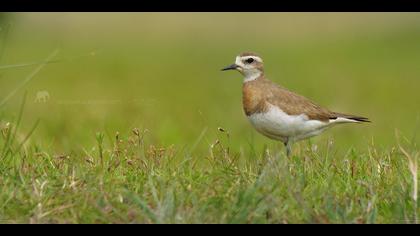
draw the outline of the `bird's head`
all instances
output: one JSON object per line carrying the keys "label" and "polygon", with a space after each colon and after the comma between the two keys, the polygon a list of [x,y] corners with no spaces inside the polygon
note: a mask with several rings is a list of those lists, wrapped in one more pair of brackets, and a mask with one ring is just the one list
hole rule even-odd
{"label": "bird's head", "polygon": [[235,63],[226,67],[222,69],[222,71],[231,70],[236,70],[240,72],[245,78],[245,80],[253,80],[257,78],[263,74],[264,72],[263,61],[260,56],[254,53],[249,52],[245,52],[240,54],[236,57]]}

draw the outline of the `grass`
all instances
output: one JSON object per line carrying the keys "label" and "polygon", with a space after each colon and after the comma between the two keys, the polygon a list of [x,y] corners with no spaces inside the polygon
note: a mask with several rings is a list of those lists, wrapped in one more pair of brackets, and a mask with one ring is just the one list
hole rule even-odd
{"label": "grass", "polygon": [[[4,190],[0,194],[0,220],[5,223],[216,223],[415,223],[418,211],[416,199],[413,194],[414,184],[412,180],[417,174],[408,158],[418,157],[418,150],[409,145],[399,150],[397,146],[382,151],[370,144],[368,153],[361,153],[351,148],[345,156],[338,155],[332,141],[320,147],[309,143],[298,145],[293,156],[286,159],[283,149],[266,149],[247,159],[243,153],[232,152],[227,141],[222,139],[209,147],[208,154],[197,155],[181,148],[156,146],[147,140],[147,134],[134,129],[131,134],[115,136],[112,143],[105,144],[103,134],[97,134],[98,146],[83,154],[53,155],[34,146],[16,156],[10,155],[3,156],[0,180]],[[10,131],[4,131],[6,137]]]}
{"label": "grass", "polygon": [[[418,223],[418,143],[420,86],[418,17],[414,14],[379,14],[375,15],[351,14],[218,14],[133,14],[119,15],[71,14],[63,15],[45,14],[15,13],[0,38],[0,116],[0,223]],[[246,50],[258,51],[263,56],[269,78],[334,110],[370,117],[373,123],[365,125],[345,125],[333,129],[316,138],[295,144],[292,157],[286,158],[282,144],[269,140],[255,132],[248,123],[241,108],[240,76],[233,73],[220,73],[219,68],[231,63],[237,53]],[[46,103],[34,101],[38,91],[47,91],[51,97]],[[151,22],[146,25],[132,26],[132,22]],[[250,22],[245,28],[240,22]]]}

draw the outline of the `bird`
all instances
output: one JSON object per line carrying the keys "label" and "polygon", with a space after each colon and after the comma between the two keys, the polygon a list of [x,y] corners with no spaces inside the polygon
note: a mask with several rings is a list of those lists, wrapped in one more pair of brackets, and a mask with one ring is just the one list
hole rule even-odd
{"label": "bird", "polygon": [[236,56],[235,63],[221,69],[222,71],[235,70],[239,72],[243,75],[242,95],[242,103],[244,112],[253,127],[260,133],[268,138],[282,142],[286,149],[286,156],[290,157],[293,143],[321,134],[324,131],[338,124],[351,123],[360,123],[371,122],[368,118],[361,116],[351,115],[332,111],[319,105],[305,97],[289,90],[267,79],[264,73],[264,64],[262,58],[257,54],[253,52],[243,52]]}

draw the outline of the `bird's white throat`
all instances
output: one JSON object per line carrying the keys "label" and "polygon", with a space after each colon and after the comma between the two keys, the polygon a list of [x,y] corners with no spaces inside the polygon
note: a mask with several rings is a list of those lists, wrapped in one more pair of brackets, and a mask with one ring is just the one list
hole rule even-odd
{"label": "bird's white throat", "polygon": [[254,70],[256,71],[249,71],[244,73],[244,79],[243,81],[244,83],[255,80],[261,76],[262,74],[262,72],[258,70]]}

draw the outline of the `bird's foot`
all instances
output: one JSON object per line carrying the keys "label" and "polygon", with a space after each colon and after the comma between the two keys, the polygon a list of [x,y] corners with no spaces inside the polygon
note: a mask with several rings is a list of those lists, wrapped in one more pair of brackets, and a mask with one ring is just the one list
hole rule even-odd
{"label": "bird's foot", "polygon": [[287,139],[284,143],[286,149],[286,153],[287,157],[290,157],[292,149],[291,151],[291,142]]}

